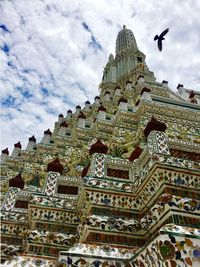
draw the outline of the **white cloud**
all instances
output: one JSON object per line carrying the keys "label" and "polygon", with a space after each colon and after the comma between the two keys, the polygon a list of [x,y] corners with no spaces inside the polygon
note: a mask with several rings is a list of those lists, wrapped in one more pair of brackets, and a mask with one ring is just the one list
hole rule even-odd
{"label": "white cloud", "polygon": [[[168,80],[170,87],[175,91],[177,83],[182,83],[186,87],[200,90],[200,56],[199,52],[200,40],[199,32],[200,24],[199,12],[200,8],[200,2],[191,0],[170,0],[166,1],[160,0],[112,0],[108,1],[104,0],[99,1],[85,0],[81,1],[67,0],[13,0],[0,2],[1,24],[6,25],[10,32],[6,32],[0,28],[0,47],[6,43],[9,49],[8,54],[0,49],[0,77],[1,97],[3,102],[2,111],[1,133],[2,137],[2,148],[9,147],[11,151],[14,143],[20,140],[24,148],[29,137],[34,134],[40,142],[44,130],[54,127],[54,123],[59,113],[66,114],[66,110],[80,104],[82,107],[88,98],[91,102],[98,93],[98,85],[101,81],[103,68],[107,62],[108,57],[110,53],[115,53],[115,43],[118,32],[125,23],[134,33],[139,49],[146,54],[146,61],[149,67],[154,73],[158,81]],[[167,27],[171,28],[163,44],[163,53],[159,52],[153,40],[154,35],[160,32]],[[102,49],[98,49],[90,45],[92,36]],[[83,23],[89,27],[84,29]]]}

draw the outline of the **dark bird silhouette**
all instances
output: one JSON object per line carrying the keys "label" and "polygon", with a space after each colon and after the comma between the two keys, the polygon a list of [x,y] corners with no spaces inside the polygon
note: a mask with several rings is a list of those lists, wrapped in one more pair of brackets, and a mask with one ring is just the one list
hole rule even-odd
{"label": "dark bird silhouette", "polygon": [[154,37],[154,41],[158,40],[157,43],[159,51],[162,51],[162,41],[165,40],[164,36],[168,33],[169,29],[170,28],[165,29],[159,36],[157,35]]}

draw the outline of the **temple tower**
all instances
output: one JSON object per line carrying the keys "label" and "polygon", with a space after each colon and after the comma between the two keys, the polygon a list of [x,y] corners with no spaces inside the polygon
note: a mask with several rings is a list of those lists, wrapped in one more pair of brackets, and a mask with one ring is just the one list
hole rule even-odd
{"label": "temple tower", "polygon": [[1,215],[1,260],[4,266],[22,266],[26,264],[33,266],[57,266],[61,267],[84,266],[98,267],[113,266],[120,267],[187,266],[198,267],[200,256],[199,232],[200,218],[200,100],[198,91],[185,88],[180,83],[177,87],[178,92],[169,88],[167,81],[157,82],[152,71],[146,65],[145,56],[138,48],[133,32],[125,27],[117,35],[115,56],[111,54],[105,67],[102,80],[99,87],[101,93],[92,101],[86,101],[83,108],[78,105],[73,111],[68,110],[66,115],[60,114],[53,130],[46,130],[41,141],[37,143],[34,136],[30,137],[26,149],[22,149],[20,142],[16,143],[10,157],[8,149],[2,150],[1,195],[2,206]]}
{"label": "temple tower", "polygon": [[141,73],[147,80],[151,81],[155,81],[153,72],[149,71],[145,61],[145,55],[138,49],[136,41],[133,32],[124,25],[122,30],[117,34],[115,53],[115,58],[111,53],[109,56],[108,62],[105,67],[103,74],[102,82],[101,86],[107,83],[114,83],[121,82],[122,84],[128,80],[132,81],[132,80],[137,78]]}

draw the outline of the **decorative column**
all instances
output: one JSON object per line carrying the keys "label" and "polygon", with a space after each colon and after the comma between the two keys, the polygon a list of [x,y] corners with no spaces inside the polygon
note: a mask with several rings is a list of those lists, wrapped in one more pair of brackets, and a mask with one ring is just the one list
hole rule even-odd
{"label": "decorative column", "polygon": [[120,97],[121,95],[121,91],[120,87],[116,87],[115,90],[114,96],[116,97]]}
{"label": "decorative column", "polygon": [[102,105],[98,108],[97,113],[97,119],[100,120],[106,120],[106,108]]}
{"label": "decorative column", "polygon": [[5,198],[2,204],[2,210],[7,211],[11,211],[13,210],[15,205],[16,197],[19,191],[21,191],[20,188],[15,187],[11,187],[6,194]]}
{"label": "decorative column", "polygon": [[59,114],[58,119],[58,123],[62,123],[64,118],[63,114]]}
{"label": "decorative column", "polygon": [[4,163],[9,156],[9,151],[7,147],[6,149],[2,150],[1,159],[1,163]]}
{"label": "decorative column", "polygon": [[147,140],[148,140],[148,149],[151,154],[159,154],[170,155],[170,153],[167,141],[166,135],[165,133],[160,131],[155,131],[155,130],[149,133]]}
{"label": "decorative column", "polygon": [[138,83],[140,84],[145,82],[144,76],[143,75],[139,75],[137,79],[138,79]]}
{"label": "decorative column", "polygon": [[30,151],[33,150],[34,147],[36,142],[36,138],[34,136],[33,134],[33,136],[29,138],[29,140],[26,150]]}
{"label": "decorative column", "polygon": [[56,185],[58,177],[63,173],[63,166],[60,162],[58,158],[48,164],[47,169],[48,174],[47,175],[45,187],[45,191],[44,191],[46,195],[51,196],[52,196],[56,193],[57,187]]}
{"label": "decorative column", "polygon": [[146,87],[143,87],[141,91],[141,95],[140,93],[141,97],[144,93],[151,93],[151,89]]}
{"label": "decorative column", "polygon": [[71,118],[72,116],[72,111],[69,109],[67,112],[67,120]]}
{"label": "decorative column", "polygon": [[14,148],[11,156],[15,158],[15,157],[19,157],[21,150],[22,147],[20,141],[18,143],[14,144]]}
{"label": "decorative column", "polygon": [[164,80],[162,82],[163,87],[168,88],[168,81]]}
{"label": "decorative column", "polygon": [[140,100],[140,102],[152,102],[151,94],[147,92],[144,92],[141,97]]}
{"label": "decorative column", "polygon": [[77,126],[79,128],[83,128],[84,130],[85,126],[86,117],[85,114],[82,112],[81,111],[78,117]]}
{"label": "decorative column", "polygon": [[110,101],[110,93],[111,92],[107,91],[105,93],[105,101]]}
{"label": "decorative column", "polygon": [[60,125],[60,127],[58,131],[58,135],[63,136],[67,135],[66,134],[66,130],[68,126],[68,125],[64,120]]}
{"label": "decorative column", "polygon": [[80,111],[81,111],[81,107],[79,105],[77,106],[76,107],[75,115],[79,115]]}
{"label": "decorative column", "polygon": [[111,82],[116,82],[117,78],[117,70],[116,66],[112,66],[110,67],[111,75]]}
{"label": "decorative column", "polygon": [[177,87],[177,89],[179,93],[179,95],[182,95],[184,86],[182,85],[184,84],[178,84]]}
{"label": "decorative column", "polygon": [[126,84],[125,91],[132,90],[132,85],[131,81],[127,81]]}
{"label": "decorative column", "polygon": [[126,112],[127,110],[127,101],[128,103],[127,99],[126,99],[122,97],[121,97],[118,102],[119,110],[122,111]]}
{"label": "decorative column", "polygon": [[147,124],[144,130],[144,135],[146,136],[148,143],[148,147],[150,154],[161,154],[170,155],[169,148],[168,149],[167,139],[165,133],[164,133],[167,127],[165,123],[159,121],[155,118],[153,116],[150,121]]}
{"label": "decorative column", "polygon": [[90,155],[92,155],[91,164],[89,170],[89,175],[94,176],[92,177],[97,177],[102,178],[100,177],[105,177],[105,160],[108,149],[108,147],[102,143],[100,139],[98,139],[97,142],[92,145],[91,146],[89,152]]}
{"label": "decorative column", "polygon": [[86,101],[85,104],[85,110],[88,111],[89,111],[90,107],[90,101]]}
{"label": "decorative column", "polygon": [[101,97],[97,96],[95,98],[95,103],[93,104],[97,105],[100,105],[100,98]]}
{"label": "decorative column", "polygon": [[45,131],[44,130],[44,135],[42,139],[41,143],[45,144],[49,144],[52,133],[49,129]]}

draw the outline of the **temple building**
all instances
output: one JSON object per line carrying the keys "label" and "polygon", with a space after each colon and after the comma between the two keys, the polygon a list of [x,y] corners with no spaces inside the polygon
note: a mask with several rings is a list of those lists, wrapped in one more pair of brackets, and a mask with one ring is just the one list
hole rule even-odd
{"label": "temple building", "polygon": [[42,140],[38,142],[34,136],[29,138],[27,146],[24,150],[18,141],[10,154],[7,148],[1,151],[1,266],[48,266],[71,267],[75,266],[112,267],[165,267],[200,266],[200,93],[195,90],[188,89],[179,83],[176,92],[168,87],[168,81],[157,82],[152,71],[150,71],[145,61],[145,56],[139,49],[132,31],[124,27],[117,35],[115,55],[110,54],[103,72],[103,77],[99,87],[100,93],[92,103],[86,101],[84,107],[77,106],[74,112],[68,110],[66,115],[60,114],[53,131],[45,130]]}

